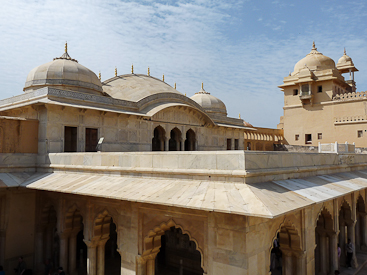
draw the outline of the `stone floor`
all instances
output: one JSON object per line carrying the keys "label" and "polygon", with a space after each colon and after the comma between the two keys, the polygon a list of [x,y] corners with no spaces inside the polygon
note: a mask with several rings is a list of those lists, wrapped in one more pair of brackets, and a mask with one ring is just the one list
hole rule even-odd
{"label": "stone floor", "polygon": [[352,269],[348,269],[343,267],[340,268],[340,274],[343,275],[366,275],[367,273],[367,253],[365,252],[361,252],[357,253],[357,260],[359,265],[357,269],[353,268]]}

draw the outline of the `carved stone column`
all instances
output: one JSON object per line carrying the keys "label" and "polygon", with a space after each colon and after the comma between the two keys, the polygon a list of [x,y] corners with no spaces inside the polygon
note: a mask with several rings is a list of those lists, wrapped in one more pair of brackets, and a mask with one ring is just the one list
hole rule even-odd
{"label": "carved stone column", "polygon": [[98,242],[97,251],[97,261],[98,259],[97,268],[97,274],[100,275],[104,275],[105,271],[105,245],[108,240],[109,239],[103,239]]}
{"label": "carved stone column", "polygon": [[320,249],[320,270],[322,274],[327,274],[327,259],[328,251],[326,245],[327,247],[327,241],[326,236],[325,234],[321,234],[319,235]]}
{"label": "carved stone column", "polygon": [[293,269],[292,255],[292,251],[287,249],[281,249],[282,253],[283,261],[283,274],[286,275],[290,275],[294,274]]}
{"label": "carved stone column", "polygon": [[358,268],[358,264],[356,256],[356,252],[355,237],[355,223],[353,222],[347,225],[348,234],[348,238],[352,240],[351,241],[353,245],[353,250],[352,265],[354,268]]}
{"label": "carved stone column", "polygon": [[165,141],[163,142],[165,142],[163,148],[162,146],[163,150],[161,151],[169,151],[169,139],[171,138],[167,137],[166,137]]}
{"label": "carved stone column", "polygon": [[66,233],[66,232],[59,235],[60,241],[60,266],[64,268],[64,270],[68,270],[68,262],[69,248],[68,243],[69,245],[69,232]]}
{"label": "carved stone column", "polygon": [[146,265],[146,261],[145,257],[141,257],[140,255],[136,257],[136,275],[147,275],[146,270],[147,270]]}
{"label": "carved stone column", "polygon": [[97,273],[97,268],[96,270],[97,265],[96,252],[97,243],[94,241],[90,241],[84,240],[87,246],[87,274],[90,275],[96,275]]}
{"label": "carved stone column", "polygon": [[361,248],[363,251],[367,251],[367,217],[366,213],[363,213],[363,215],[361,215],[361,222],[362,240],[362,244]]}
{"label": "carved stone column", "polygon": [[329,235],[329,259],[330,263],[329,274],[334,275],[334,271],[337,270],[338,270],[338,260],[337,241],[337,237],[336,233],[334,233]]}
{"label": "carved stone column", "polygon": [[147,272],[146,270],[146,275],[154,275],[155,273],[155,259],[158,253],[158,252],[154,253],[153,253],[147,256],[145,257],[147,257],[146,268]]}
{"label": "carved stone column", "polygon": [[78,232],[75,231],[70,234],[69,243],[69,270],[68,268],[69,274],[73,275],[77,273],[76,266],[77,255],[78,257],[79,255],[77,252],[77,236]]}
{"label": "carved stone column", "polygon": [[345,222],[342,220],[340,220],[340,224],[339,229],[340,229],[339,236],[339,244],[341,249],[340,266],[345,266],[346,264],[346,252],[345,247],[346,243],[345,238]]}
{"label": "carved stone column", "polygon": [[305,275],[307,274],[306,259],[306,253],[302,251],[297,254],[296,255],[297,260],[296,265],[296,271],[298,275]]}

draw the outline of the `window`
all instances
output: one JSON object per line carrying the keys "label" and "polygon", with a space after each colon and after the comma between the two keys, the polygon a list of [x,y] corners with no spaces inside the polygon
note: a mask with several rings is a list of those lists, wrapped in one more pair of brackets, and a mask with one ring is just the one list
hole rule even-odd
{"label": "window", "polygon": [[318,86],[318,93],[322,93],[322,86]]}
{"label": "window", "polygon": [[235,146],[235,150],[239,150],[239,139],[235,139],[234,143],[235,142],[234,144]]}
{"label": "window", "polygon": [[247,142],[247,150],[251,150],[251,142]]}
{"label": "window", "polygon": [[64,131],[64,152],[77,152],[77,127],[71,127],[65,126]]}
{"label": "window", "polygon": [[302,86],[302,94],[304,95],[308,95],[309,93],[309,85],[307,84],[303,85]]}
{"label": "window", "polygon": [[298,95],[298,89],[294,89],[293,92],[294,97],[295,96]]}
{"label": "window", "polygon": [[318,139],[321,140],[322,138],[322,133],[318,133]]}
{"label": "window", "polygon": [[305,134],[305,144],[312,144],[312,135],[310,134]]}
{"label": "window", "polygon": [[299,140],[299,135],[297,134],[296,133],[295,138],[296,141]]}
{"label": "window", "polygon": [[357,133],[357,137],[359,138],[363,137],[363,130],[358,130]]}
{"label": "window", "polygon": [[227,139],[227,150],[231,150],[232,149],[231,146],[232,148],[231,139]]}
{"label": "window", "polygon": [[90,128],[86,128],[85,139],[86,137],[85,144],[85,152],[95,152],[97,151],[98,137],[98,129]]}

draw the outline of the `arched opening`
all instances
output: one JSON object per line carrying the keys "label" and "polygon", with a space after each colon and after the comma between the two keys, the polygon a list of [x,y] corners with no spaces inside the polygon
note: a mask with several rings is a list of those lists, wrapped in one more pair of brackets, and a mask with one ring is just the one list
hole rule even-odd
{"label": "arched opening", "polygon": [[186,133],[185,147],[185,151],[194,151],[196,150],[195,145],[196,141],[195,132],[191,129],[189,129]]}
{"label": "arched opening", "polygon": [[367,215],[366,210],[365,203],[361,195],[360,197],[359,195],[356,206],[357,214],[357,219],[355,227],[355,232],[356,252],[363,251],[361,250],[366,251],[367,249],[366,243],[367,245],[366,219]]}
{"label": "arched opening", "polygon": [[187,275],[203,275],[203,270],[201,267],[201,254],[196,248],[195,242],[191,241],[187,234],[183,234],[181,229],[173,226],[170,229],[165,231],[161,238],[161,244],[160,251],[157,255],[156,260],[156,267],[155,274],[158,275],[184,274]]}
{"label": "arched opening", "polygon": [[343,200],[339,213],[339,241],[341,252],[340,265],[343,266],[350,267],[356,264],[355,253],[355,249],[352,254],[347,252],[347,246],[348,240],[352,240],[351,241],[355,247],[354,229],[355,230],[354,226],[354,222],[352,216],[351,208],[347,202]]}
{"label": "arched opening", "polygon": [[71,274],[85,274],[86,268],[87,250],[86,246],[84,242],[83,228],[83,219],[79,209],[78,210],[74,204],[68,211],[65,216],[65,232],[69,232],[64,243],[66,247],[63,251],[65,251],[65,255],[60,255],[60,263],[64,270]]}
{"label": "arched opening", "polygon": [[333,229],[333,221],[331,215],[324,207],[318,218],[315,230],[315,241],[316,245],[315,250],[315,274],[331,274],[334,270],[338,269],[337,252],[337,238],[336,234]]}
{"label": "arched opening", "polygon": [[112,217],[105,210],[103,213],[99,214],[95,221],[93,235],[94,251],[92,256],[87,255],[89,260],[93,265],[92,269],[97,271],[97,275],[102,275],[106,274],[110,275],[119,275],[121,272],[121,257],[117,250],[117,238],[116,225],[113,221]]}
{"label": "arched opening", "polygon": [[49,205],[44,208],[42,212],[42,258],[41,260],[48,263],[48,265],[53,266],[59,266],[59,252],[60,246],[59,237],[57,231],[57,215],[55,210],[53,206]]}
{"label": "arched opening", "polygon": [[305,260],[303,252],[300,246],[300,237],[297,231],[291,223],[287,222],[286,224],[282,225],[273,242],[270,253],[270,275],[279,275],[304,274],[305,264]]}
{"label": "arched opening", "polygon": [[175,128],[171,130],[170,134],[169,147],[169,151],[180,151],[181,149],[181,131],[177,128],[175,126]]}
{"label": "arched opening", "polygon": [[165,151],[165,131],[162,126],[157,126],[154,130],[154,136],[152,140],[152,151]]}
{"label": "arched opening", "polygon": [[106,242],[105,249],[105,274],[118,275],[121,273],[121,257],[118,251],[116,250],[118,249],[117,242],[117,237],[116,224],[114,223],[112,218],[111,217],[110,229],[110,233],[108,241]]}

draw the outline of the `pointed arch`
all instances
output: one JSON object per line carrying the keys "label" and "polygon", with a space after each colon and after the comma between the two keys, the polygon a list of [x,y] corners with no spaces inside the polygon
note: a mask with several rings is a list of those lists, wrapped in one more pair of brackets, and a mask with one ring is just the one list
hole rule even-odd
{"label": "pointed arch", "polygon": [[178,224],[172,219],[171,219],[166,222],[164,222],[154,228],[148,232],[148,234],[144,239],[144,244],[142,257],[146,256],[149,257],[149,255],[160,252],[159,251],[161,246],[161,236],[165,234],[165,231],[169,230],[172,226],[173,227],[181,229],[183,235],[188,235],[190,241],[194,242],[196,246],[196,250],[200,253],[201,259],[201,267],[204,271],[205,262],[204,264],[204,255],[203,250],[195,238],[193,238],[190,232],[185,230],[182,226]]}

